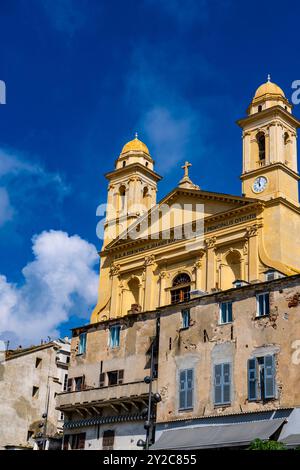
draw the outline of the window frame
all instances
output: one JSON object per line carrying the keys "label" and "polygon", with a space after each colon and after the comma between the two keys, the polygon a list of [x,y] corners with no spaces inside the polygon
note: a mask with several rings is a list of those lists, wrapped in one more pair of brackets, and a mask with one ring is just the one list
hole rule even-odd
{"label": "window frame", "polygon": [[[178,379],[178,411],[192,411],[194,408],[194,391],[195,379],[194,368],[189,368],[185,369],[181,369],[179,370]],[[182,390],[182,381],[181,377],[184,372],[185,374],[185,386]],[[183,391],[185,395],[184,400],[184,406],[181,406],[181,394]],[[191,372],[192,378],[190,379],[191,385],[189,388],[189,384],[188,373]],[[188,393],[191,392],[191,402],[189,405],[188,400]]]}
{"label": "window frame", "polygon": [[[108,344],[110,349],[116,349],[120,347],[121,331],[121,325],[119,324],[114,325],[110,326],[109,331],[109,337]],[[118,331],[117,337],[112,334],[112,331]]]}
{"label": "window frame", "polygon": [[190,326],[190,309],[185,309],[181,310],[181,329],[188,329]]}
{"label": "window frame", "polygon": [[[83,332],[79,334],[78,351],[77,355],[82,355],[86,353],[87,339],[87,333],[85,332]],[[82,338],[84,338],[83,342],[82,339]]]}
{"label": "window frame", "polygon": [[[277,398],[276,373],[276,369],[275,364],[276,356],[273,352],[273,354],[266,354],[262,356],[252,357],[248,359],[247,367],[247,371],[248,401],[253,402],[257,402],[273,400]],[[250,382],[255,383],[255,396],[250,394]],[[271,379],[272,393],[267,393],[267,390],[270,386],[270,382],[268,383],[266,382]],[[255,368],[249,366],[251,361],[255,361]],[[255,371],[252,378],[250,378],[250,371]],[[266,364],[270,358],[271,358],[271,364]],[[268,370],[270,367],[272,372],[271,375]],[[262,384],[261,379],[264,379]]]}
{"label": "window frame", "polygon": [[[270,292],[268,291],[264,292],[261,292],[256,294],[256,318],[268,317],[270,314]],[[260,298],[263,298],[263,307],[264,313],[262,314],[258,313],[260,312]],[[265,303],[265,299],[266,295],[268,299],[268,303],[267,304]],[[264,312],[267,311],[267,313]],[[267,305],[267,309],[266,306]]]}
{"label": "window frame", "polygon": [[[223,362],[225,363],[220,363],[214,364],[213,368],[214,402],[214,407],[230,406],[232,402],[232,363],[230,362]],[[220,381],[219,385],[216,382],[216,372],[217,366],[221,368]],[[220,387],[221,393],[221,400],[217,402],[216,395],[216,386]],[[229,388],[229,400],[225,400],[224,398],[225,392],[225,387],[228,386]],[[227,381],[224,380],[226,375],[225,370],[225,366],[228,366],[228,370],[229,380]]]}
{"label": "window frame", "polygon": [[[233,323],[233,303],[234,302],[230,301],[219,302],[219,325],[223,325]],[[223,314],[222,309],[222,305],[226,305],[226,321],[222,321],[222,316]],[[231,320],[228,320],[229,315],[228,306],[229,305],[231,305]]]}

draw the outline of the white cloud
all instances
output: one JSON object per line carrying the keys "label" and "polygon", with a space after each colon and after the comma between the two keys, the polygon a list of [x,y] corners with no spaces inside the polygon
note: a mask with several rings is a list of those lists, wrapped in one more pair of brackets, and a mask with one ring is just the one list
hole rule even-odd
{"label": "white cloud", "polygon": [[5,276],[0,276],[0,333],[2,340],[11,339],[21,345],[39,342],[41,338],[59,336],[59,326],[73,315],[89,318],[88,309],[96,303],[97,297],[98,276],[94,269],[98,259],[96,248],[91,244],[76,235],[70,236],[65,232],[53,231],[43,232],[33,238],[33,248],[34,260],[26,265],[22,271],[24,278],[23,285],[16,285],[8,282]]}

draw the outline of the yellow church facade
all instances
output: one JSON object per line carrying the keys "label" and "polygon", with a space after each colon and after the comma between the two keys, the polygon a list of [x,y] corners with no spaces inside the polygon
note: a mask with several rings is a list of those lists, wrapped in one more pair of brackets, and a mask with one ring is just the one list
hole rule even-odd
{"label": "yellow church facade", "polygon": [[[282,277],[300,273],[300,213],[298,191],[297,148],[297,132],[300,122],[292,115],[292,107],[281,88],[269,80],[258,88],[247,110],[247,116],[237,122],[242,129],[243,147],[242,196],[237,196],[202,190],[190,180],[191,166],[187,161],[184,166],[184,175],[177,187],[160,201],[156,201],[157,185],[162,177],[155,172],[155,164],[146,145],[136,137],[125,145],[115,164],[115,169],[106,175],[109,182],[106,219],[104,231],[104,242],[100,255],[101,259],[98,302],[91,316],[91,324],[125,316],[131,313],[153,311],[160,307],[192,298],[202,292],[210,293],[232,288],[235,281],[241,284],[254,283],[266,280],[267,276]],[[189,235],[185,236],[187,226]]]}

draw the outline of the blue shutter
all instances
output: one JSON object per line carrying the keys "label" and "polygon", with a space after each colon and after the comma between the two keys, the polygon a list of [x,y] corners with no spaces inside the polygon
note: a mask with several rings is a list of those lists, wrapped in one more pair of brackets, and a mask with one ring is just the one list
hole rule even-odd
{"label": "blue shutter", "polygon": [[256,400],[257,398],[257,362],[255,358],[253,359],[249,359],[248,362],[248,400]]}
{"label": "blue shutter", "polygon": [[187,381],[186,400],[186,408],[192,408],[193,406],[193,390],[194,386],[193,369],[188,369],[187,372]]}
{"label": "blue shutter", "polygon": [[275,397],[275,373],[274,360],[274,356],[272,355],[268,355],[264,357],[264,386],[265,398],[271,398]]}
{"label": "blue shutter", "polygon": [[264,297],[263,295],[259,295],[258,298],[258,308],[259,306],[258,311],[259,309],[258,314],[260,316],[264,315]]}
{"label": "blue shutter", "polygon": [[227,320],[228,322],[232,322],[232,302],[230,302],[226,305],[228,306],[227,313]]}
{"label": "blue shutter", "polygon": [[214,403],[217,404],[221,404],[222,402],[222,364],[219,364],[214,366]]}
{"label": "blue shutter", "polygon": [[187,379],[187,371],[185,370],[181,371],[180,370],[179,391],[179,409],[185,409],[186,407],[186,399]]}
{"label": "blue shutter", "polygon": [[230,387],[231,389],[231,370],[230,363],[225,363],[221,366],[223,366],[222,370],[223,374],[223,381],[222,379],[223,385],[222,401],[225,405],[231,402],[230,391],[231,393]]}
{"label": "blue shutter", "polygon": [[111,327],[110,330],[110,346],[111,348],[115,347],[115,327]]}
{"label": "blue shutter", "polygon": [[120,328],[121,330],[120,326],[116,326],[115,341],[115,346],[118,347],[119,347],[120,343]]}
{"label": "blue shutter", "polygon": [[226,303],[222,303],[221,306],[221,323],[226,323]]}
{"label": "blue shutter", "polygon": [[269,293],[266,293],[264,296],[264,306],[265,304],[264,313],[265,315],[269,315],[270,311],[269,304]]}

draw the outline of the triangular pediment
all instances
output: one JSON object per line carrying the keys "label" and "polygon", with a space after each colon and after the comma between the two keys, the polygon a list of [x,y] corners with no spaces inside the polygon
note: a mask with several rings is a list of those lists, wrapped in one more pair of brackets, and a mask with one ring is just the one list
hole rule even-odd
{"label": "triangular pediment", "polygon": [[105,247],[105,251],[122,246],[129,240],[134,240],[138,241],[148,239],[159,239],[162,233],[170,229],[170,231],[180,224],[185,224],[197,221],[199,218],[204,220],[220,214],[224,217],[232,211],[258,202],[257,199],[248,198],[226,194],[193,189],[175,188],[154,207],[140,217],[128,227],[126,231],[122,233]]}

